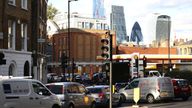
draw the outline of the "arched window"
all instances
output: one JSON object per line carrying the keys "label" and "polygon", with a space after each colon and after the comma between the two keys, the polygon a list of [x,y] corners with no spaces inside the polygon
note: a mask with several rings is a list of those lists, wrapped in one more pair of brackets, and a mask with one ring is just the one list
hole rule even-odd
{"label": "arched window", "polygon": [[24,76],[30,76],[29,69],[29,62],[27,60],[24,65]]}
{"label": "arched window", "polygon": [[11,64],[9,67],[9,71],[8,75],[10,76],[14,76],[15,70],[15,68],[14,64]]}

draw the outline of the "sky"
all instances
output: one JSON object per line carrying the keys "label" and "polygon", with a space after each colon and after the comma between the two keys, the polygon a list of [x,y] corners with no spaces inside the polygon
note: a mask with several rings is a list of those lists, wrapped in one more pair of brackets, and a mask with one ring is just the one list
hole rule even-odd
{"label": "sky", "polygon": [[[129,36],[131,35],[131,31],[133,26],[136,21],[138,22],[141,28],[144,39],[144,44],[146,44],[154,40],[155,40],[155,29],[156,19],[158,15],[167,15],[171,17],[171,40],[172,42],[175,38],[178,39],[185,39],[191,40],[192,38],[192,0],[104,0],[104,4],[106,16],[108,20],[109,20],[111,11],[111,5],[115,5],[122,6],[124,7],[124,11],[126,24],[127,34]],[[92,9],[93,9],[92,2],[94,0],[77,0],[79,1],[74,1],[70,3],[70,11],[73,12],[78,12],[78,13],[86,15],[91,16],[93,12]],[[49,0],[47,4],[51,4],[61,12],[67,12],[68,8],[67,6],[68,2],[68,0]]]}

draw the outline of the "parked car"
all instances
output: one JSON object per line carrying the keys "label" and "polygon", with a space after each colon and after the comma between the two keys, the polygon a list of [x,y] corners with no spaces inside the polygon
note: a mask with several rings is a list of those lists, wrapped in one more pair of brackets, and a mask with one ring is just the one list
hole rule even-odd
{"label": "parked car", "polygon": [[159,71],[155,70],[151,70],[147,72],[145,72],[144,76],[147,77],[152,77],[156,76],[157,77],[161,77],[162,76]]}
{"label": "parked car", "polygon": [[48,73],[47,76],[47,82],[49,83],[53,82],[57,82],[58,80],[58,75],[55,73]]}
{"label": "parked car", "polygon": [[[110,88],[108,85],[96,85],[94,86],[90,86],[86,87],[92,95],[94,98],[95,96],[96,102],[96,106],[100,108],[101,106],[102,108],[102,106],[106,108],[107,107],[109,106]],[[122,103],[121,98],[119,93],[116,93],[112,94],[112,105],[115,106],[121,106]]]}
{"label": "parked car", "polygon": [[50,83],[45,85],[52,91],[52,92],[56,94],[56,96],[58,96],[62,104],[62,108],[95,108],[95,101],[94,97],[91,96],[91,95],[85,87],[85,86],[79,83],[75,82],[58,82],[56,83]]}
{"label": "parked car", "polygon": [[60,108],[61,106],[60,100],[59,100],[57,96],[50,91],[47,87],[39,81],[34,79],[24,79],[20,77],[19,78],[15,77],[10,77],[4,78],[6,77],[0,77],[0,108]]}
{"label": "parked car", "polygon": [[188,100],[188,99],[191,95],[191,90],[189,85],[188,80],[184,79],[172,79],[173,84],[174,88],[174,92],[175,98],[182,98],[184,100]]}
{"label": "parked car", "polygon": [[94,73],[92,79],[94,84],[99,85],[105,85],[107,80],[106,73],[104,72],[96,72],[98,73]]}
{"label": "parked car", "polygon": [[166,77],[147,77],[145,78],[137,78],[132,81],[125,87],[119,90],[120,93],[123,100],[123,101],[128,100],[133,100],[133,92],[134,88],[140,88],[140,100],[144,100],[148,102],[149,103],[153,103],[157,100],[172,100],[174,97],[173,85],[171,79],[172,78]]}

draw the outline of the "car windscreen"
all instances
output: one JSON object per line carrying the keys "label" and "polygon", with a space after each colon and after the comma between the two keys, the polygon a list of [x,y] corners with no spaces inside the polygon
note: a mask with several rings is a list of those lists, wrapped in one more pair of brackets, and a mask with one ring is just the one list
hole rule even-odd
{"label": "car windscreen", "polygon": [[178,80],[177,82],[179,86],[184,86],[188,85],[188,82],[185,80]]}
{"label": "car windscreen", "polygon": [[86,88],[88,89],[90,93],[99,93],[106,92],[110,92],[110,91],[109,87],[105,87],[103,88]]}
{"label": "car windscreen", "polygon": [[86,88],[88,89],[90,93],[101,93],[102,91],[102,89],[100,88]]}
{"label": "car windscreen", "polygon": [[50,91],[55,94],[63,94],[63,86],[61,85],[47,85],[47,89],[48,87]]}

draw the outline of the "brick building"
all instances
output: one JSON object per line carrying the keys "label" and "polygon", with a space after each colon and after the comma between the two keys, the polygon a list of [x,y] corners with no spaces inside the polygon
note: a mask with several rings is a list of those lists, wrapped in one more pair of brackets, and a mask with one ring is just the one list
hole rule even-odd
{"label": "brick building", "polygon": [[47,24],[47,6],[48,0],[32,0],[31,6],[32,10],[32,14],[31,19],[32,23],[31,27],[32,27],[31,35],[32,34],[31,42],[32,48],[31,47],[33,61],[32,68],[32,74],[34,77],[34,78],[44,82],[46,82],[47,78],[46,80],[47,69],[46,71],[47,66],[46,61],[46,52],[45,50],[47,38],[47,30],[46,32]]}
{"label": "brick building", "polygon": [[40,79],[40,78],[36,76],[43,76],[41,75],[37,75],[39,69],[43,70],[43,67],[39,67],[31,68],[35,65],[36,67],[38,64],[38,60],[44,61],[43,60],[38,58],[43,56],[39,56],[39,55],[43,55],[44,51],[44,44],[42,43],[38,43],[39,36],[42,39],[46,39],[46,18],[47,0],[1,0],[0,3],[0,52],[3,52],[5,56],[6,62],[6,64],[0,66],[0,75],[24,76],[28,76],[33,75],[36,79]]}
{"label": "brick building", "polygon": [[22,76],[26,76],[31,75],[31,67],[32,61],[31,54],[31,40],[30,42],[31,36],[31,0],[1,0],[0,3],[0,51],[4,53],[6,61],[6,64],[0,66],[0,74],[3,75]]}
{"label": "brick building", "polygon": [[[75,72],[80,74],[84,73],[88,73],[89,74],[93,72],[97,72],[101,71],[101,67],[103,63],[103,61],[97,60],[97,56],[100,56],[101,54],[101,38],[104,38],[106,35],[107,30],[100,30],[80,29],[74,29],[74,28],[69,31],[71,31],[70,44],[70,60],[73,58],[76,65],[76,67]],[[65,30],[61,31],[59,31],[59,33],[53,35],[52,39],[53,43],[52,42],[53,48],[53,52],[52,57],[53,63],[50,71],[53,72],[57,72],[58,74],[62,73],[61,66],[60,67],[61,61],[61,56],[62,52],[67,50],[67,37],[68,33],[66,28]],[[115,53],[116,40],[115,36],[116,35],[112,33],[113,35],[113,48],[114,48],[113,52]]]}
{"label": "brick building", "polygon": [[[145,54],[168,54],[168,47],[141,47],[135,46],[137,47],[132,47],[124,45],[120,45],[118,48],[119,53],[124,54],[130,54],[134,53]],[[172,47],[171,49],[170,47],[170,54],[178,54],[177,48]],[[151,60],[148,62],[155,63],[162,63],[162,61],[160,60]],[[168,60],[165,60],[164,63],[168,63]],[[174,62],[176,61],[171,61]]]}

